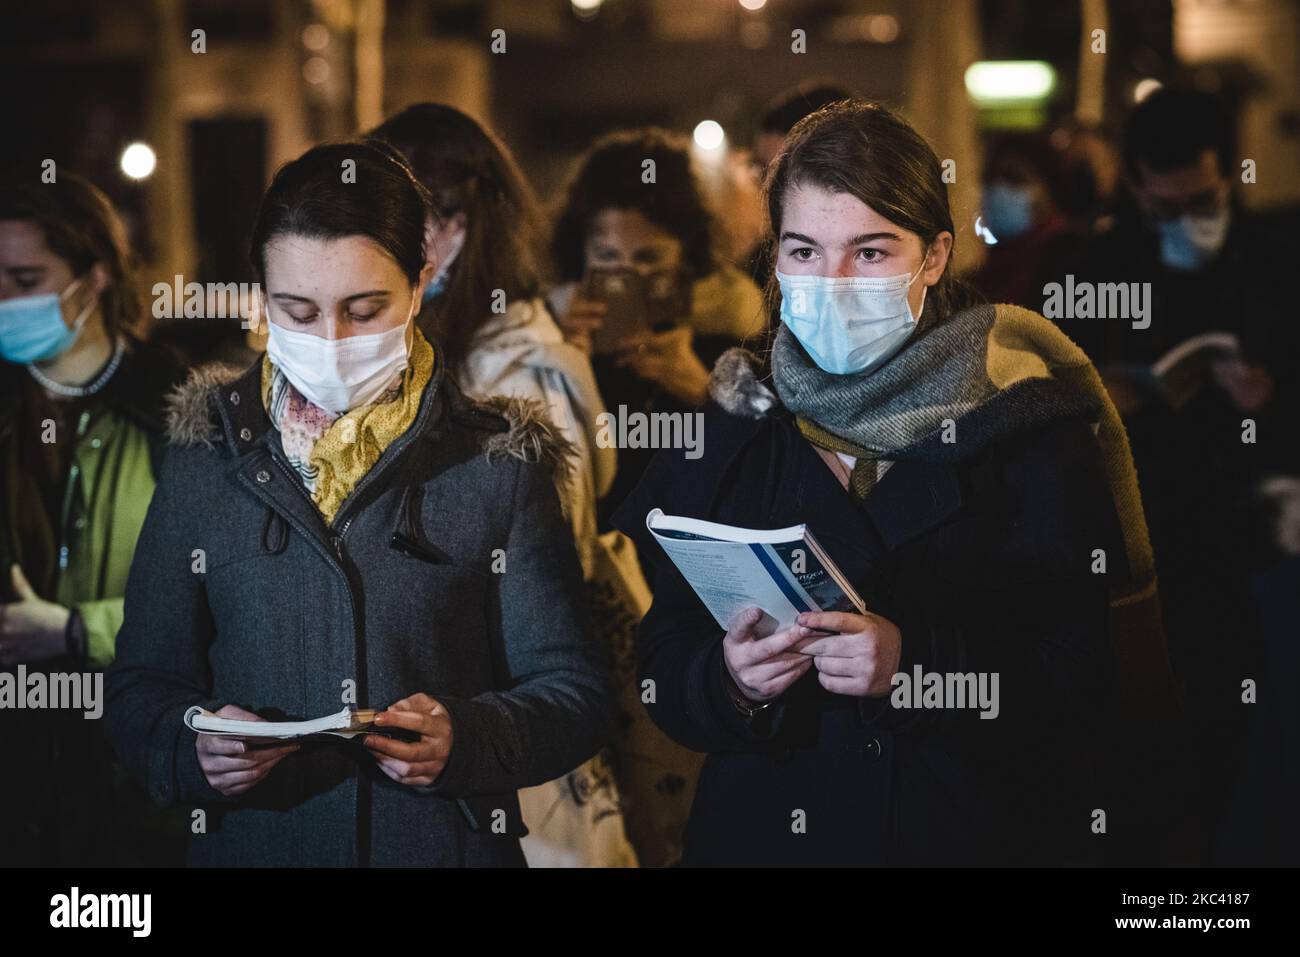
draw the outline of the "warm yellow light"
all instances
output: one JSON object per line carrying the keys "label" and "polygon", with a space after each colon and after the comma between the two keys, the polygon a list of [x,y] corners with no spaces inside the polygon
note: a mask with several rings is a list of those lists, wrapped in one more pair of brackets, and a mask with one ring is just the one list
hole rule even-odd
{"label": "warm yellow light", "polygon": [[725,139],[725,133],[721,125],[713,120],[705,120],[697,124],[693,132],[694,143],[700,148],[706,150],[715,150],[721,147]]}
{"label": "warm yellow light", "polygon": [[313,56],[304,63],[302,68],[304,79],[311,84],[323,84],[330,76],[330,63],[321,56]]}
{"label": "warm yellow light", "polygon": [[319,23],[313,23],[305,27],[302,33],[302,42],[307,49],[318,52],[325,49],[331,40],[328,28]]}

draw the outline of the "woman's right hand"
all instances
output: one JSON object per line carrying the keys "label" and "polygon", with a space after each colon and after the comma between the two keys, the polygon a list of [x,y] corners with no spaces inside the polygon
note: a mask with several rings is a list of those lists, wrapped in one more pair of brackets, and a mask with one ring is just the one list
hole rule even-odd
{"label": "woman's right hand", "polygon": [[762,610],[752,606],[738,613],[723,639],[723,653],[728,672],[746,698],[756,702],[770,701],[783,693],[806,673],[813,663],[811,656],[788,650],[793,646],[814,633],[811,629],[795,624],[764,638],[757,637],[753,631],[763,616]]}
{"label": "woman's right hand", "polygon": [[566,340],[589,356],[593,353],[592,333],[602,326],[607,308],[604,302],[582,298],[580,294],[575,294],[566,313],[556,319]]}
{"label": "woman's right hand", "polygon": [[[199,733],[195,745],[201,767],[209,784],[225,797],[233,797],[243,794],[261,781],[282,759],[300,748],[298,743],[289,743],[278,746],[255,746],[259,740]],[[234,705],[224,705],[216,714],[220,717],[257,721],[267,720]]]}

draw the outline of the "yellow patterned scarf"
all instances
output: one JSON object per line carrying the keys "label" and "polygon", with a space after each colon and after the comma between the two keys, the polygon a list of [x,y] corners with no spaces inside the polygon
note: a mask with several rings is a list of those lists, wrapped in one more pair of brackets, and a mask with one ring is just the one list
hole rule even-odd
{"label": "yellow patterned scarf", "polygon": [[262,400],[270,418],[280,432],[285,451],[328,525],[355,486],[371,469],[389,445],[413,424],[425,389],[431,378],[434,362],[434,348],[416,328],[409,363],[394,386],[374,402],[337,416],[320,409],[301,395],[267,356],[262,367]]}

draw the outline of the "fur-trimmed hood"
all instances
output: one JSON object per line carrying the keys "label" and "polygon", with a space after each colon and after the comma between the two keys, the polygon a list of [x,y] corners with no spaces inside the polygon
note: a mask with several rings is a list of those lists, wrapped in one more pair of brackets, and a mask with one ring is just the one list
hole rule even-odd
{"label": "fur-trimmed hood", "polygon": [[[430,384],[447,390],[450,410],[447,414],[456,423],[479,433],[481,451],[491,459],[510,457],[541,465],[561,487],[568,480],[577,458],[577,448],[551,422],[542,404],[524,397],[494,396],[481,401],[471,401],[446,382]],[[173,445],[215,447],[223,438],[223,421],[217,405],[222,401],[221,390],[242,383],[243,387],[225,398],[228,404],[236,394],[241,397],[233,403],[254,402],[261,411],[260,362],[247,369],[217,362],[195,368],[167,397],[165,408],[168,439]]]}
{"label": "fur-trimmed hood", "polygon": [[246,370],[233,365],[222,363],[211,363],[191,369],[187,379],[175,386],[167,397],[165,404],[165,418],[168,442],[177,445],[200,445],[212,447],[222,434],[214,405],[217,388],[237,380]]}
{"label": "fur-trimmed hood", "polygon": [[745,418],[759,419],[771,413],[780,403],[774,391],[760,381],[758,371],[760,364],[758,358],[752,352],[740,347],[733,347],[722,354],[715,364],[709,379],[709,393],[712,399],[729,414]]}

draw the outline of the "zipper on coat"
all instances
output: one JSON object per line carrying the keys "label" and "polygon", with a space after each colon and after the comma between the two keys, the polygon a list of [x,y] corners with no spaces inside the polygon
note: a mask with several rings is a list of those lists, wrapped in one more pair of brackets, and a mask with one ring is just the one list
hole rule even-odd
{"label": "zipper on coat", "polygon": [[[334,557],[332,562],[346,583],[350,609],[353,621],[356,650],[355,670],[358,689],[365,689],[367,685],[364,622],[359,620],[351,579],[346,570],[345,563],[344,535],[355,517],[360,493],[377,478],[373,466],[353,490],[349,498],[350,514],[336,530],[331,523],[328,529]],[[358,867],[368,867],[370,862],[371,824],[371,782],[358,765],[356,829]],[[410,444],[423,434],[419,427],[421,416],[417,416],[417,421],[389,449],[390,463],[401,455]],[[268,453],[279,469],[296,489],[317,509],[296,474],[276,456],[273,442],[268,442]],[[299,528],[305,534],[311,534],[305,529]],[[427,414],[427,407],[421,414]]]}
{"label": "zipper on coat", "polygon": [[[331,563],[344,580],[353,624],[355,651],[354,667],[358,689],[366,689],[365,663],[364,623],[359,620],[352,582],[344,564],[346,555],[343,544],[343,534],[352,521],[350,517],[339,530],[328,528],[330,544],[333,555]],[[359,867],[369,867],[370,849],[370,796],[371,782],[357,765],[357,793],[355,819],[355,828],[357,847],[357,863]],[[290,468],[276,456],[273,450],[268,450],[271,459],[290,483],[311,505],[313,509],[317,507]],[[308,536],[312,533],[299,525],[299,531]],[[290,524],[294,524],[293,518],[289,517]]]}
{"label": "zipper on coat", "polygon": [[[61,509],[60,524],[60,534],[61,538],[58,554],[58,565],[60,573],[65,572],[70,564],[70,550],[71,538],[69,526],[77,482],[81,472],[74,450],[74,458],[69,470]],[[84,437],[90,418],[90,410],[83,410],[79,415],[75,438],[79,440]]]}

